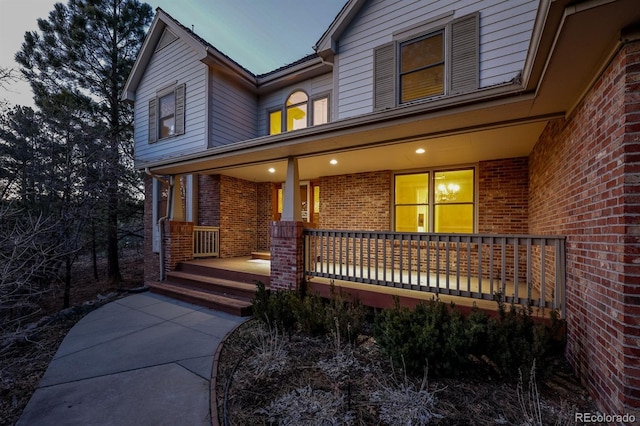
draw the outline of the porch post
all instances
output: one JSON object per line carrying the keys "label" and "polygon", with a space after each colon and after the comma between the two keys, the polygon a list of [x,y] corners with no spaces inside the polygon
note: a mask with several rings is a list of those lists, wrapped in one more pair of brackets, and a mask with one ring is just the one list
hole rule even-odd
{"label": "porch post", "polygon": [[172,221],[184,222],[185,220],[183,204],[182,193],[182,188],[180,175],[176,175],[171,177],[171,189],[172,193],[171,200],[171,206],[170,217]]}
{"label": "porch post", "polygon": [[182,186],[180,176],[171,176],[170,185],[170,195],[168,202],[169,219],[160,225],[164,227],[162,235],[162,246],[161,250],[164,250],[163,263],[165,273],[176,269],[176,267],[180,262],[193,259],[193,222],[186,221],[185,212],[182,196]]}
{"label": "porch post", "polygon": [[282,219],[271,223],[270,229],[271,253],[271,270],[270,287],[274,290],[297,289],[302,283],[304,276],[304,222],[302,221],[298,166],[297,158],[290,157],[288,161],[287,173],[284,194]]}
{"label": "porch post", "polygon": [[287,165],[287,173],[283,197],[283,204],[282,221],[302,221],[299,182],[298,159],[293,157],[289,157]]}

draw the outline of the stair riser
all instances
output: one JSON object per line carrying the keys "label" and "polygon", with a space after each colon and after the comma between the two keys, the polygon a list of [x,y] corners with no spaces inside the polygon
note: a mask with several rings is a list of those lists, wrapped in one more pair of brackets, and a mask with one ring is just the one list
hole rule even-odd
{"label": "stair riser", "polygon": [[214,283],[205,282],[194,279],[172,276],[167,277],[168,282],[185,285],[202,290],[235,297],[243,298],[251,301],[255,296],[255,289],[250,291],[244,289],[225,286],[219,286]]}
{"label": "stair riser", "polygon": [[208,308],[225,312],[237,316],[250,316],[252,313],[251,307],[241,308],[229,306],[221,303],[216,303],[208,300],[204,300],[190,295],[188,295],[162,288],[152,287],[150,291],[157,294],[163,295],[168,297]]}
{"label": "stair riser", "polygon": [[260,281],[269,287],[270,280],[269,276],[236,271],[227,270],[194,264],[180,264],[179,270],[183,272],[211,277],[215,277],[227,280],[252,284],[256,284],[257,281]]}

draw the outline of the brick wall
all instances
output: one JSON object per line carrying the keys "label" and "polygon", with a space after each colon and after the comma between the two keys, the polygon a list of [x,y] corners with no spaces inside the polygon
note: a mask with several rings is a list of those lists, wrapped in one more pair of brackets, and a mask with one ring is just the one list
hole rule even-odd
{"label": "brick wall", "polygon": [[256,248],[260,251],[270,251],[270,246],[269,227],[272,220],[272,196],[275,190],[275,184],[269,183],[257,183],[257,218],[256,222],[257,238]]}
{"label": "brick wall", "polygon": [[320,215],[318,227],[325,229],[363,230],[390,230],[390,221],[391,183],[392,175],[390,171],[375,172],[325,177],[319,179],[320,191]]}
{"label": "brick wall", "polygon": [[478,227],[477,232],[491,234],[528,234],[528,198],[529,194],[528,181],[528,157],[522,157],[480,162],[478,166]]}
{"label": "brick wall", "polygon": [[165,272],[171,271],[175,270],[178,264],[184,261],[193,259],[193,222],[171,221],[165,221],[164,226],[163,245],[165,254],[164,258]]}
{"label": "brick wall", "polygon": [[541,234],[563,234],[567,236],[567,284],[568,356],[576,371],[589,388],[600,409],[606,413],[640,412],[640,267],[637,263],[640,239],[639,215],[640,151],[640,43],[625,45],[581,102],[567,119],[554,121],[548,125],[529,158],[530,176],[530,232]]}
{"label": "brick wall", "polygon": [[257,187],[256,183],[232,177],[221,175],[219,179],[220,185],[220,257],[230,257],[247,256],[257,249]]}
{"label": "brick wall", "polygon": [[270,285],[270,289],[280,290],[297,288],[304,278],[304,253],[303,249],[304,241],[302,234],[305,224],[304,222],[274,221],[270,225],[271,245],[271,262]]}
{"label": "brick wall", "polygon": [[198,186],[199,190],[198,199],[198,225],[203,226],[220,226],[220,175],[198,175]]}

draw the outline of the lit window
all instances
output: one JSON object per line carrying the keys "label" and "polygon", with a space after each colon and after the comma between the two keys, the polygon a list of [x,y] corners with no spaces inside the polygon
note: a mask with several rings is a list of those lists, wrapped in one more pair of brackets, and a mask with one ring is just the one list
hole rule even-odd
{"label": "lit window", "polygon": [[307,127],[307,109],[308,97],[303,91],[298,91],[291,94],[286,103],[286,127],[287,131],[295,130],[305,128]]}
{"label": "lit window", "polygon": [[405,42],[400,45],[400,102],[402,103],[444,94],[444,41],[443,32],[434,34]]}
{"label": "lit window", "polygon": [[328,122],[328,97],[323,97],[325,98],[320,98],[313,101],[313,125],[317,125],[324,124]]}
{"label": "lit window", "polygon": [[395,175],[395,217],[396,223],[395,230],[398,232],[426,232],[428,229],[428,199],[429,177],[429,173],[420,173],[416,174]]}
{"label": "lit window", "polygon": [[445,233],[473,233],[474,191],[474,172],[471,168],[466,170],[460,170],[440,172],[435,172],[434,177],[435,184],[434,193],[434,231]]}
{"label": "lit window", "polygon": [[275,111],[269,112],[269,134],[271,135],[278,134],[282,132],[282,112],[279,110]]}
{"label": "lit window", "polygon": [[428,172],[396,175],[394,183],[394,208],[395,232],[426,232],[457,233],[472,233],[474,228],[474,213],[475,209],[474,200],[474,169],[469,169]]}
{"label": "lit window", "polygon": [[283,109],[273,110],[268,113],[268,134],[273,135],[288,131],[306,128],[312,126],[324,124],[329,122],[329,97],[326,95],[313,99],[309,99],[309,97],[304,91],[298,90],[290,95],[286,101]]}

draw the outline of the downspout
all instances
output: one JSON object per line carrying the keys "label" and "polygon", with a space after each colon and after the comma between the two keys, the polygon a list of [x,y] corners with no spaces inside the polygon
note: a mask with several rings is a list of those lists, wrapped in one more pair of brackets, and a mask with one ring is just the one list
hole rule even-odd
{"label": "downspout", "polygon": [[159,280],[163,281],[165,277],[164,254],[164,222],[171,217],[170,216],[172,210],[173,196],[173,176],[170,176],[168,181],[165,177],[152,173],[148,167],[144,169],[147,175],[168,186],[169,190],[167,196],[167,203],[165,216],[159,218],[156,225],[159,227]]}

